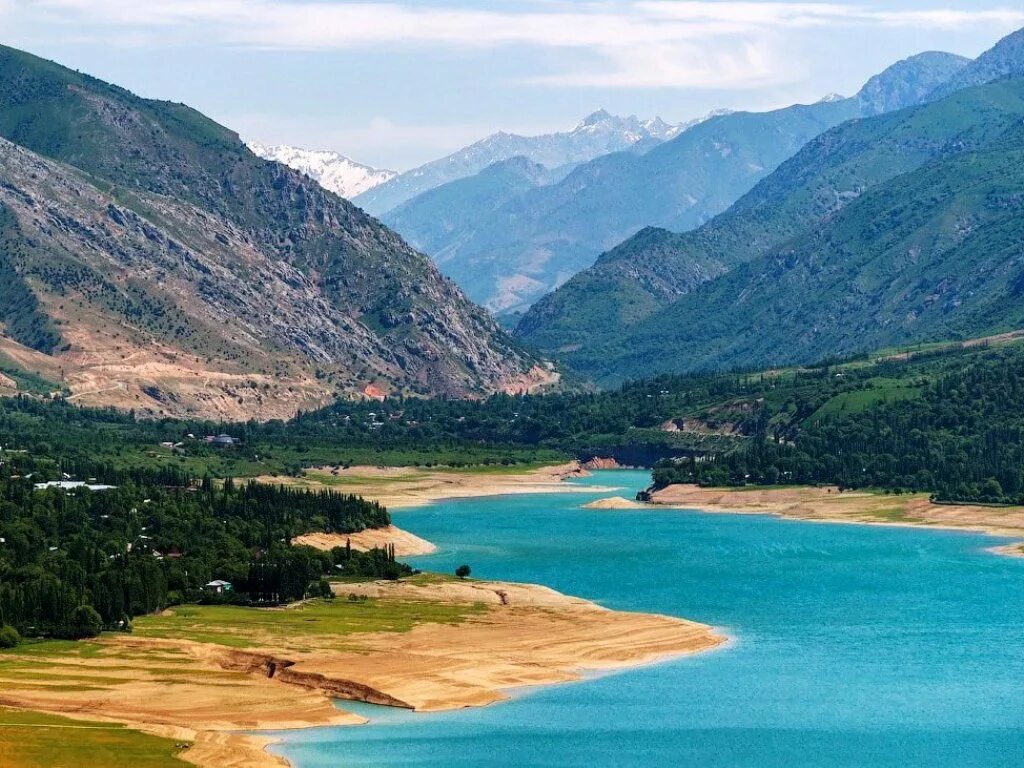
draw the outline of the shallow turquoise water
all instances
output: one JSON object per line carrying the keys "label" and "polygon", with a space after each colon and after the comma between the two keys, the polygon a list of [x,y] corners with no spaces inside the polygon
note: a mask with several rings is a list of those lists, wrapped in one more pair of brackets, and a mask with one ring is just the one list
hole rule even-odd
{"label": "shallow turquoise water", "polygon": [[853,766],[1024,767],[1024,561],[984,553],[997,539],[951,532],[791,522],[760,516],[715,515],[677,511],[587,510],[580,506],[599,495],[631,495],[650,481],[646,472],[601,472],[581,483],[625,485],[626,491],[463,500],[396,513],[396,523],[440,545],[441,553],[415,560],[418,567],[447,571],[464,562],[473,566],[473,576],[540,583],[614,607],[678,615],[720,626],[735,642],[723,650],[577,683],[532,690],[491,708],[428,715],[362,706],[372,725],[291,732],[277,749],[299,768],[335,766],[677,766],[775,768]]}

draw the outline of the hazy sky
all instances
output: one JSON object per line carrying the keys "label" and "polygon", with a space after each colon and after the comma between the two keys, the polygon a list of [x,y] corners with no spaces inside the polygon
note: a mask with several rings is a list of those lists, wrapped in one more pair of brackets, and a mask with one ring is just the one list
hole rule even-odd
{"label": "hazy sky", "polygon": [[760,109],[816,100],[828,92],[853,93],[866,78],[902,57],[925,50],[946,50],[973,57],[1024,22],[1023,0],[919,0],[800,2],[649,0],[512,0],[387,2],[328,0],[0,0],[1,41],[128,87],[141,95],[186,102],[252,139],[339,151],[361,161],[402,170],[449,152],[496,130],[535,133],[566,129],[596,108],[681,121],[717,107]]}

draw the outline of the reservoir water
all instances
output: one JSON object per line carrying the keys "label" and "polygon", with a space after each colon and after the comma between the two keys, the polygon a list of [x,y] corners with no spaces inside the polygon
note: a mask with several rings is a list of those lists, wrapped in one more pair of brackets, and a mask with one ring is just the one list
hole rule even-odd
{"label": "reservoir water", "polygon": [[[474,577],[541,583],[615,608],[677,615],[717,626],[734,640],[722,650],[575,683],[515,693],[511,701],[486,708],[425,714],[343,703],[371,718],[369,726],[289,731],[274,749],[298,768],[365,766],[479,767],[484,766],[699,766],[703,768],[796,768],[941,766],[1018,768],[1024,765],[1024,561],[985,553],[999,539],[955,532],[785,521],[769,517],[662,510],[587,510],[581,505],[600,496],[631,495],[650,482],[647,472],[599,472],[580,482],[580,493],[467,499],[396,512],[396,524],[438,544],[440,553],[410,561],[420,568],[449,572],[462,563],[471,564]],[[587,490],[596,485],[622,486],[614,493]]]}

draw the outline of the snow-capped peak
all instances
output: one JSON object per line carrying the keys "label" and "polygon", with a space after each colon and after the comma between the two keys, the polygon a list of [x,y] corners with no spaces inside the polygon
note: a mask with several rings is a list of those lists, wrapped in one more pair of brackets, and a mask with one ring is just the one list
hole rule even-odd
{"label": "snow-capped peak", "polygon": [[840,101],[844,100],[846,98],[842,95],[834,92],[832,92],[819,99],[818,103],[828,103]]}
{"label": "snow-capped peak", "polygon": [[279,162],[307,175],[325,188],[347,199],[351,198],[388,181],[398,174],[394,171],[374,168],[354,161],[336,152],[324,150],[310,150],[284,145],[266,145],[256,142],[248,142],[248,146],[253,153],[264,159]]}
{"label": "snow-capped peak", "polygon": [[577,132],[587,128],[601,125],[613,121],[615,118],[606,110],[602,108],[595,111],[588,115],[574,127],[573,132]]}
{"label": "snow-capped peak", "polygon": [[605,109],[600,109],[588,115],[572,129],[569,136],[619,134],[628,145],[644,140],[655,139],[666,140],[680,133],[681,127],[668,124],[659,117],[643,120],[634,115],[623,117],[612,114]]}

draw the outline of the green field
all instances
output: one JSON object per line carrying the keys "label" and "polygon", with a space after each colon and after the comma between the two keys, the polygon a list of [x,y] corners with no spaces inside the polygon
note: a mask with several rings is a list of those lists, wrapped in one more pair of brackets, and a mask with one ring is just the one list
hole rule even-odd
{"label": "green field", "polygon": [[[250,477],[264,475],[295,474],[305,468],[323,466],[346,466],[441,467],[473,472],[515,473],[546,465],[567,461],[571,456],[560,451],[531,447],[493,447],[468,445],[448,448],[426,447],[422,449],[355,447],[325,441],[324,444],[298,448],[267,443],[256,443],[244,451],[215,449],[196,443],[190,443],[182,454],[160,446],[124,444],[106,456],[118,466],[146,468],[171,467],[199,476],[210,474],[221,477]],[[345,478],[336,478],[334,484],[343,485]]]}
{"label": "green field", "polygon": [[176,756],[182,751],[179,742],[142,733],[114,724],[77,720],[41,713],[0,708],[0,764],[5,768],[181,768],[186,764]]}
{"label": "green field", "polygon": [[921,394],[922,387],[905,380],[885,378],[873,378],[865,382],[868,388],[840,393],[827,401],[807,419],[809,423],[827,416],[857,413],[862,412],[878,404],[916,398]]}
{"label": "green field", "polygon": [[331,601],[316,600],[288,608],[263,609],[234,606],[179,606],[166,615],[140,617],[134,624],[134,636],[206,642],[239,648],[248,648],[271,644],[292,644],[308,639],[339,637],[360,633],[385,632],[407,632],[417,625],[425,623],[457,624],[472,616],[486,612],[484,604],[455,604],[409,600],[351,600],[339,598]]}

